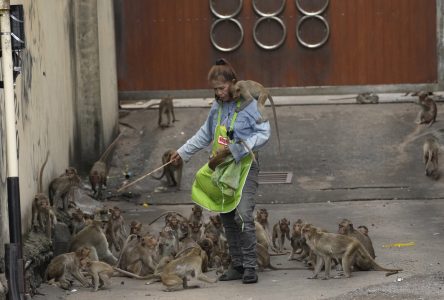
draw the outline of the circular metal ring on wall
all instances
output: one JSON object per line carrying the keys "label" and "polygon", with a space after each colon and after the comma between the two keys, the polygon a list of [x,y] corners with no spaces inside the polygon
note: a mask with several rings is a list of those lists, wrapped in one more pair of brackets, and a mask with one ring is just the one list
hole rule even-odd
{"label": "circular metal ring on wall", "polygon": [[270,17],[275,16],[279,14],[284,10],[285,6],[286,0],[282,0],[281,3],[282,1],[281,5],[275,12],[267,13],[260,11],[256,4],[256,0],[253,0],[252,2],[254,11],[259,15],[263,17]]}
{"label": "circular metal ring on wall", "polygon": [[217,12],[215,8],[213,2],[216,0],[209,0],[210,9],[213,14],[217,17],[221,19],[227,19],[235,17],[241,11],[243,3],[243,0],[239,0],[239,4],[237,8],[236,8],[234,12],[228,15],[223,15]]}
{"label": "circular metal ring on wall", "polygon": [[313,12],[311,12],[304,10],[299,2],[300,2],[299,0],[295,0],[296,5],[299,11],[306,16],[312,16],[322,14],[327,8],[329,4],[329,0],[326,0],[325,4],[324,5],[320,10]]}
{"label": "circular metal ring on wall", "polygon": [[[280,18],[273,16],[269,17],[262,17],[257,20],[254,26],[253,31],[253,36],[254,40],[258,46],[266,50],[272,50],[277,48],[282,45],[285,40],[286,36],[286,27],[282,20]],[[273,20],[277,22],[282,28],[283,32],[281,40],[277,43],[273,45],[267,45],[260,42],[257,36],[256,31],[257,28],[259,24],[266,20]]]}
{"label": "circular metal ring on wall", "polygon": [[[214,22],[211,27],[210,34],[211,43],[212,43],[214,47],[220,51],[224,52],[228,52],[236,50],[242,43],[244,35],[244,32],[242,26],[238,20],[231,18],[227,19],[219,19]],[[213,33],[214,30],[219,23],[224,22],[224,21],[228,21],[232,22],[239,28],[241,35],[239,40],[234,46],[226,48],[219,45],[217,43],[214,38]]]}
{"label": "circular metal ring on wall", "polygon": [[[308,48],[316,48],[320,47],[324,44],[325,44],[329,37],[330,29],[328,23],[325,18],[319,15],[306,15],[301,18],[298,23],[296,27],[296,36],[298,41],[303,45]],[[300,34],[300,30],[303,23],[310,18],[314,18],[320,20],[324,25],[326,29],[326,33],[324,38],[319,42],[314,44],[311,44],[304,41],[303,40]]]}

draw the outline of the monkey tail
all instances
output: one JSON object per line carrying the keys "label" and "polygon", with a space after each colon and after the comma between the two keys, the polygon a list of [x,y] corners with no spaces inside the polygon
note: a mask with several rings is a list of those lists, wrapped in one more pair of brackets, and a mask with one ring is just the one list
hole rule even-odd
{"label": "monkey tail", "polygon": [[122,131],[106,149],[99,159],[99,161],[103,161],[106,160],[107,157],[113,148],[114,146],[120,138],[122,136],[123,132]]}
{"label": "monkey tail", "polygon": [[43,171],[48,161],[49,155],[49,151],[48,149],[47,154],[45,160],[41,168],[40,167],[39,178],[39,186],[38,184],[39,193],[43,193],[43,185],[42,183]]}
{"label": "monkey tail", "polygon": [[[141,276],[124,270],[117,267],[113,267],[113,269],[118,273],[115,275],[119,275],[122,274],[132,278],[139,279],[144,279],[142,280],[151,279],[154,277],[151,277],[157,274],[152,274],[144,276]],[[159,276],[158,274],[157,276]]]}
{"label": "monkey tail", "polygon": [[385,276],[389,276],[395,274],[396,274],[401,271],[403,271],[403,269],[391,269],[380,266],[370,255],[363,245],[359,245],[359,250],[360,254],[370,260],[372,264],[372,269],[376,271],[386,271],[387,273],[386,272]]}
{"label": "monkey tail", "polygon": [[162,168],[162,172],[160,176],[158,177],[157,177],[152,174],[151,173],[151,177],[157,180],[161,180],[165,175],[165,168],[166,167]]}
{"label": "monkey tail", "polygon": [[170,213],[174,213],[178,215],[184,219],[182,220],[188,220],[188,219],[179,213],[175,211],[168,211],[163,213],[157,217],[152,221],[148,224],[151,225],[159,219],[164,216]]}
{"label": "monkey tail", "polygon": [[125,241],[123,246],[120,252],[118,260],[116,264],[118,267],[119,265],[121,260],[124,252],[126,249],[130,240],[138,236],[135,234],[130,234]]}
{"label": "monkey tail", "polygon": [[308,268],[304,267],[283,267],[285,268],[277,267],[275,266],[270,263],[268,267],[269,268],[273,270],[308,270]]}
{"label": "monkey tail", "polygon": [[281,155],[281,145],[279,131],[278,123],[277,118],[274,101],[270,93],[268,96],[269,101],[270,101],[273,113],[274,121],[275,121],[276,133],[278,141],[278,145],[279,155]]}

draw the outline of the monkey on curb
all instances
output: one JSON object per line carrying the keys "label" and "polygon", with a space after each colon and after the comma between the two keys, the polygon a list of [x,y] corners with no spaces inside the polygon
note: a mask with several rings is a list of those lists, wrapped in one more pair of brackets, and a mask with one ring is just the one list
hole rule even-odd
{"label": "monkey on curb", "polygon": [[[182,175],[183,166],[183,162],[181,160],[180,163],[176,164],[170,164],[163,167],[161,175],[158,177],[151,175],[154,179],[159,180],[160,180],[164,177],[166,177],[168,186],[172,187],[176,187],[179,191],[180,188]],[[171,157],[175,150],[172,149],[166,150],[162,156],[162,163],[163,165],[171,161]]]}
{"label": "monkey on curb", "polygon": [[428,92],[423,91],[417,92],[418,100],[417,104],[421,106],[421,109],[417,117],[416,124],[427,124],[427,127],[430,127],[435,121],[436,123],[437,110],[437,106],[434,100],[430,97]]}
{"label": "monkey on curb", "polygon": [[[161,99],[160,103],[159,104],[159,111],[158,126],[162,128],[162,129],[171,126],[169,125],[173,122],[178,121],[175,117],[174,111],[173,98],[172,99],[169,94],[167,97]],[[167,119],[167,124],[163,123],[163,115],[166,115]],[[172,118],[172,122],[171,121],[171,116]]]}
{"label": "monkey on curb", "polygon": [[425,175],[434,179],[434,180],[438,180],[440,176],[438,160],[439,154],[439,148],[440,146],[436,137],[432,135],[428,135],[423,145],[423,160],[425,167]]}
{"label": "monkey on curb", "polygon": [[331,101],[344,100],[351,99],[355,99],[356,103],[361,104],[375,104],[379,103],[379,97],[376,93],[364,92],[365,93],[360,93],[356,96],[352,97],[345,97],[341,98],[329,99]]}
{"label": "monkey on curb", "polygon": [[370,255],[361,242],[354,238],[345,235],[321,232],[315,227],[310,224],[305,224],[301,231],[306,240],[307,243],[317,257],[316,265],[313,276],[308,279],[316,279],[324,266],[325,271],[325,275],[323,279],[330,279],[331,262],[333,258],[341,259],[343,269],[345,277],[349,278],[351,275],[353,265],[358,261],[366,262],[370,268],[367,270],[383,271],[387,271],[386,276],[396,274],[403,269],[390,269],[380,266]]}
{"label": "monkey on curb", "polygon": [[53,258],[49,264],[46,270],[45,275],[46,280],[56,282],[58,286],[63,289],[67,290],[71,288],[71,284],[67,277],[65,276],[70,275],[76,279],[85,287],[90,285],[80,271],[81,264],[81,260],[88,258],[90,254],[90,248],[86,247],[79,247],[76,251],[68,253],[61,254]]}
{"label": "monkey on curb", "polygon": [[107,158],[114,146],[122,135],[121,132],[116,138],[107,148],[101,156],[98,161],[94,163],[89,173],[89,179],[93,192],[93,196],[97,199],[102,199],[102,188],[107,185],[107,177],[108,171],[106,163]]}
{"label": "monkey on curb", "polygon": [[279,153],[281,153],[281,147],[279,131],[274,101],[269,91],[261,84],[257,82],[250,80],[238,80],[232,87],[231,93],[234,99],[238,99],[242,98],[243,102],[241,106],[236,111],[240,111],[250,104],[255,98],[257,101],[257,106],[261,116],[262,117],[256,121],[260,123],[267,121],[267,119],[265,116],[265,103],[267,99],[270,101],[274,117],[277,136],[278,141]]}

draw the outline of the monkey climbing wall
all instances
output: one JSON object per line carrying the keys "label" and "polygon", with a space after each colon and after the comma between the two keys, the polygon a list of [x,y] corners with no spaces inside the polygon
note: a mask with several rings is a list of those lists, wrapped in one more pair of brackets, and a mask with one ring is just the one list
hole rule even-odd
{"label": "monkey climbing wall", "polygon": [[115,0],[116,34],[119,91],[143,92],[147,91],[208,89],[206,77],[209,68],[218,57],[226,57],[235,67],[240,78],[254,79],[269,87],[335,86],[344,85],[436,83],[438,79],[437,62],[437,0],[292,0],[216,0],[202,1],[176,0],[172,1],[158,0]]}

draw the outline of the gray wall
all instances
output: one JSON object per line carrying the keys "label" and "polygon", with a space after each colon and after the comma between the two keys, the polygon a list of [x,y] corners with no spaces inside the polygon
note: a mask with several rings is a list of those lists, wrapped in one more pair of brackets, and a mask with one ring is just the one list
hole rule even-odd
{"label": "gray wall", "polygon": [[[73,166],[86,171],[118,133],[118,112],[113,9],[112,0],[16,0],[10,4],[23,4],[25,19],[26,49],[21,52],[22,72],[17,79],[15,89],[18,144],[19,148],[19,168],[22,226],[24,232],[28,231],[30,226],[31,205],[34,194],[38,191],[38,173],[48,151],[50,155],[43,176],[43,190],[47,193],[47,187],[51,179],[62,173],[67,166]],[[3,90],[0,91],[0,241],[8,240],[6,173],[4,106]],[[0,256],[3,257],[4,245],[0,243]]]}

